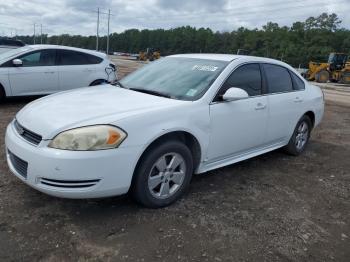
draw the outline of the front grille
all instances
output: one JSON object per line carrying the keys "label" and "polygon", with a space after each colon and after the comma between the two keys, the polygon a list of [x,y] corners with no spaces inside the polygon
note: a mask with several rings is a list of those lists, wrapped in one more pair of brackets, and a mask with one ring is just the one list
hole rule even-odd
{"label": "front grille", "polygon": [[21,175],[22,177],[27,178],[27,175],[28,163],[15,155],[12,152],[8,151],[9,156],[11,163],[13,167],[17,172],[17,173]]}
{"label": "front grille", "polygon": [[15,120],[14,125],[15,128],[18,134],[26,140],[31,143],[35,145],[37,145],[41,142],[42,138],[43,137],[27,129],[21,125],[19,124],[17,120]]}
{"label": "front grille", "polygon": [[91,187],[97,184],[100,180],[101,179],[85,180],[60,180],[44,178],[41,178],[40,181],[41,184],[48,186],[59,188],[86,188]]}

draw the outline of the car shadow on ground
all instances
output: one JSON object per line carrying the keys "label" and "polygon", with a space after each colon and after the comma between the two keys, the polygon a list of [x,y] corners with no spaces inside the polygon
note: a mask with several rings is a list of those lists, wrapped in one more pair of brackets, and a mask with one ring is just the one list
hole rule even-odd
{"label": "car shadow on ground", "polygon": [[[267,167],[285,157],[293,157],[285,155],[282,150],[278,150],[221,168],[198,175],[193,176],[189,190],[181,200],[164,209],[168,210],[173,208],[178,209],[181,202],[185,204],[188,201],[193,202],[199,195],[203,196],[208,192],[215,190],[219,193],[221,189],[223,190],[229,188],[243,190],[247,185],[247,181],[254,181],[256,174],[252,174],[252,169],[260,165]],[[37,207],[55,204],[59,207],[61,213],[70,214],[74,216],[76,214],[93,215],[94,218],[103,217],[107,215],[126,214],[131,214],[136,212],[149,210],[136,203],[129,194],[112,197],[96,199],[65,199],[50,196],[30,188],[28,188],[28,192],[32,197],[27,198],[27,204],[37,206]]]}

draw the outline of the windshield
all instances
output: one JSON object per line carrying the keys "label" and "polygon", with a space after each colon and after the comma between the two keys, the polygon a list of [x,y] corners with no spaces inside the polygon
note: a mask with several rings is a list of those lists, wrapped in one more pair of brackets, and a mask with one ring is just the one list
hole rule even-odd
{"label": "windshield", "polygon": [[123,87],[151,94],[161,94],[165,96],[177,99],[194,101],[202,96],[226,66],[227,66],[228,62],[222,61],[201,59],[177,57],[166,57],[158,60],[138,70],[124,78],[120,82]]}
{"label": "windshield", "polygon": [[29,50],[32,49],[32,48],[28,46],[24,46],[24,47],[17,48],[9,50],[5,51],[7,52],[0,53],[0,61],[5,62],[3,61],[2,60],[10,58],[16,55]]}

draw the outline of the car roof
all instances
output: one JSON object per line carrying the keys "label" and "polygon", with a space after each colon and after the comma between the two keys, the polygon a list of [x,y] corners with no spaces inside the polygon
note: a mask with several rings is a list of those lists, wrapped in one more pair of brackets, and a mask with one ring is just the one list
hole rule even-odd
{"label": "car roof", "polygon": [[227,61],[229,62],[237,58],[238,57],[237,55],[223,54],[207,54],[201,53],[197,54],[193,53],[194,54],[182,54],[172,55],[168,57],[175,57],[190,58],[203,59],[212,60],[223,61]]}
{"label": "car roof", "polygon": [[244,62],[252,62],[267,63],[280,65],[292,69],[292,67],[284,62],[277,60],[269,58],[253,56],[243,55],[223,54],[205,54],[201,53],[197,54],[193,53],[195,54],[180,54],[168,56],[169,57],[191,58],[221,61],[231,62],[235,60],[238,60]]}
{"label": "car roof", "polygon": [[29,45],[33,50],[46,49],[56,49],[69,50],[82,52],[91,54],[105,59],[106,55],[107,54],[93,50],[86,49],[73,47],[68,46],[56,45],[47,45],[39,44],[37,45]]}

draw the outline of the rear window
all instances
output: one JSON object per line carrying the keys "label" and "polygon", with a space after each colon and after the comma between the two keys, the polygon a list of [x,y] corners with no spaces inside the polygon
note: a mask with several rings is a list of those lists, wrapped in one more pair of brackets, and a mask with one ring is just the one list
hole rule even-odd
{"label": "rear window", "polygon": [[69,50],[60,50],[59,53],[59,65],[77,65],[96,64],[101,63],[103,59],[99,57],[81,52]]}
{"label": "rear window", "polygon": [[291,77],[287,69],[281,66],[269,64],[263,64],[264,69],[266,76],[268,84],[268,92],[271,93],[275,93],[288,92],[293,91],[293,85]]}

